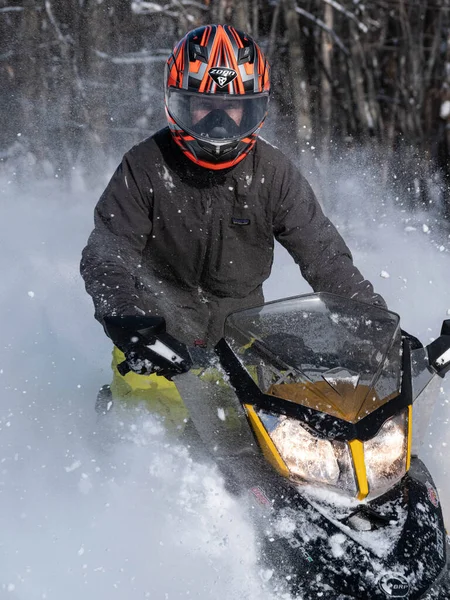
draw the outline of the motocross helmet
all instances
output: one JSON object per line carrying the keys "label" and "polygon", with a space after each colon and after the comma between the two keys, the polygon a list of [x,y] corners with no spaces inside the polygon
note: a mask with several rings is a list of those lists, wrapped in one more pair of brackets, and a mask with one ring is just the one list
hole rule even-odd
{"label": "motocross helmet", "polygon": [[251,37],[227,25],[207,25],[188,32],[175,47],[166,64],[165,75],[165,107],[170,129],[175,141],[189,159],[203,167],[216,170],[232,167],[241,161],[251,150],[267,114],[270,87],[269,76],[269,66],[260,48]]}

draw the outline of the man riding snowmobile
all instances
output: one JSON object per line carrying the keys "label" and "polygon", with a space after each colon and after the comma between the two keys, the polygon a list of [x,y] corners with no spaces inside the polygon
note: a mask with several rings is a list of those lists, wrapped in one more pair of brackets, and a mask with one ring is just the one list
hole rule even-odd
{"label": "man riding snowmobile", "polygon": [[[168,333],[187,346],[214,346],[222,336],[225,317],[233,311],[263,304],[262,284],[270,276],[275,239],[287,249],[314,290],[333,293],[385,307],[384,301],[354,265],[350,251],[334,226],[323,213],[308,182],[280,151],[258,136],[267,114],[270,93],[269,66],[260,47],[251,37],[227,25],[207,25],[188,32],[175,47],[167,62],[165,73],[165,104],[168,126],[132,148],[123,159],[95,208],[95,227],[83,252],[81,270],[88,293],[93,297],[96,318],[104,325],[104,317],[141,315],[165,317]],[[139,397],[149,399],[155,409],[176,422],[185,417],[185,410],[173,383],[157,375],[162,365],[134,340],[114,339],[114,366],[126,359],[131,372],[123,378],[114,367],[113,395],[123,396],[138,390]]]}

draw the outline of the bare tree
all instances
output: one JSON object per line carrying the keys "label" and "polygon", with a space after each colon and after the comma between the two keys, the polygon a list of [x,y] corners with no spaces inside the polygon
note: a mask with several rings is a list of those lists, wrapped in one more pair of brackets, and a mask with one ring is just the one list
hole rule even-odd
{"label": "bare tree", "polygon": [[[21,146],[27,145],[38,160],[52,163],[57,173],[69,172],[74,161],[81,161],[95,173],[109,154],[156,130],[163,123],[162,76],[164,63],[175,41],[189,29],[210,22],[230,23],[257,37],[271,62],[280,136],[289,128],[297,145],[287,149],[293,155],[310,142],[319,148],[323,161],[341,144],[365,145],[374,150],[382,148],[381,181],[391,184],[401,155],[405,183],[416,177],[414,201],[426,203],[430,179],[450,179],[449,88],[450,0],[375,0],[364,3],[347,0],[89,0],[0,0],[0,125],[0,157],[6,157],[19,132]],[[442,193],[450,196],[445,184]]]}
{"label": "bare tree", "polygon": [[280,0],[282,3],[283,14],[286,31],[286,39],[288,52],[289,66],[289,84],[288,88],[289,92],[288,101],[292,105],[294,113],[295,141],[300,144],[305,141],[311,139],[311,122],[309,88],[309,84],[306,71],[299,20],[296,10],[296,0]]}

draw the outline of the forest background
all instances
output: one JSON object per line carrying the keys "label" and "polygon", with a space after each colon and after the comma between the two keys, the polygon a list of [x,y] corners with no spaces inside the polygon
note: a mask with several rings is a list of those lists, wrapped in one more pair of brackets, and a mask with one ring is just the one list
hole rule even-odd
{"label": "forest background", "polygon": [[404,199],[412,209],[437,205],[445,218],[450,216],[450,0],[128,0],[0,0],[0,167],[15,167],[17,179],[55,177],[68,182],[76,166],[87,180],[96,178],[109,159],[117,160],[133,144],[164,126],[163,74],[165,62],[175,42],[189,29],[211,22],[230,23],[257,38],[272,66],[272,97],[269,120],[263,134],[320,180],[330,161],[378,164],[377,185]]}

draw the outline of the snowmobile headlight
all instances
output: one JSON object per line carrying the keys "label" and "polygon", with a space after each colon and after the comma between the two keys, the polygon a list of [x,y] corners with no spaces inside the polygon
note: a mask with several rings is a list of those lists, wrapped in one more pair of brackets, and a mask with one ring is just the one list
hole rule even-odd
{"label": "snowmobile headlight", "polygon": [[256,413],[252,408],[248,407],[250,419],[266,456],[271,463],[285,476],[295,481],[302,481],[327,485],[341,489],[352,496],[356,494],[357,490],[350,449],[346,443],[327,440],[309,432],[298,420],[260,410]]}
{"label": "snowmobile headlight", "polygon": [[404,411],[386,421],[376,436],[368,441],[364,442],[364,454],[365,464],[370,495],[377,494],[383,490],[393,485],[403,477],[407,469],[408,441],[408,411],[406,408]]}
{"label": "snowmobile headlight", "polygon": [[339,466],[331,444],[328,440],[315,437],[308,432],[298,421],[288,418],[280,418],[278,424],[270,434],[271,438],[292,475],[305,479],[333,485],[337,483],[339,476]]}
{"label": "snowmobile headlight", "polygon": [[385,422],[375,437],[365,442],[354,440],[348,442],[325,439],[308,430],[303,423],[295,419],[261,410],[255,411],[253,407],[246,405],[250,421],[266,457],[282,475],[294,481],[302,481],[331,486],[361,500],[368,496],[378,496],[402,478],[408,469],[410,430],[410,407]]}

